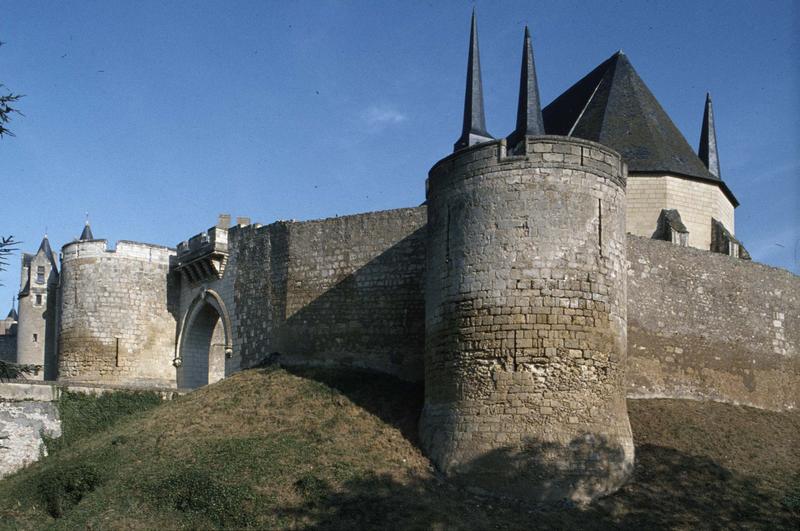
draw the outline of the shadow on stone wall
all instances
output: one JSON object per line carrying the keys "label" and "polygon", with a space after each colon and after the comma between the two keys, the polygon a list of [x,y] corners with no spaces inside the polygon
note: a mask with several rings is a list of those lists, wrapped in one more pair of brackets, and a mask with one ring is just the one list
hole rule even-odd
{"label": "shadow on stone wall", "polygon": [[418,433],[418,423],[424,400],[424,384],[404,381],[389,375],[367,371],[343,371],[326,368],[304,367],[283,367],[294,375],[315,380],[337,390],[358,406],[379,418],[385,423],[398,429],[406,439],[416,446],[419,446]]}
{"label": "shadow on stone wall", "polygon": [[527,437],[519,448],[508,446],[488,452],[469,462],[458,465],[447,475],[451,481],[472,489],[476,486],[488,492],[500,493],[533,503],[548,502],[569,499],[574,501],[587,502],[616,489],[625,482],[632,469],[631,465],[625,464],[625,451],[620,445],[611,443],[607,437],[598,434],[584,433],[564,444]]}
{"label": "shadow on stone wall", "polygon": [[[275,327],[275,341],[269,351],[280,353],[282,363],[304,362],[358,367],[384,371],[411,380],[421,380],[423,376],[424,329],[424,268],[426,227],[422,227],[401,240],[361,267],[339,279],[322,293]],[[289,278],[288,296],[292,298],[293,287]]]}

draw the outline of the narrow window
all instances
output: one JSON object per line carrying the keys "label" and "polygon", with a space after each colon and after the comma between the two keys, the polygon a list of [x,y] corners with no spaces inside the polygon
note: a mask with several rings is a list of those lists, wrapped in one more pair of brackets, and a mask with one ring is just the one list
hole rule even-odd
{"label": "narrow window", "polygon": [[603,257],[603,249],[602,245],[603,239],[603,232],[602,234],[603,229],[602,224],[603,226],[602,209],[602,200],[598,197],[598,245],[600,257]]}
{"label": "narrow window", "polygon": [[37,305],[37,306],[42,304],[42,295],[40,294],[36,294],[35,297],[35,305]]}
{"label": "narrow window", "polygon": [[45,282],[45,267],[43,266],[38,266],[37,269],[37,273],[36,282],[39,284],[44,284]]}
{"label": "narrow window", "polygon": [[34,333],[33,336],[33,342],[36,343],[38,342],[38,334]]}

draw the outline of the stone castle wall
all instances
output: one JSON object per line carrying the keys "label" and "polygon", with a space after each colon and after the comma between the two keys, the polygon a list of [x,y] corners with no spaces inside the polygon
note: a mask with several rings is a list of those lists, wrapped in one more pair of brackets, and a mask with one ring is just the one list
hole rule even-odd
{"label": "stone castle wall", "polygon": [[711,399],[777,410],[797,409],[800,405],[800,277],[787,271],[718,254],[680,247],[664,242],[628,236],[629,347],[628,394],[634,397],[657,397]]}
{"label": "stone castle wall", "polygon": [[[528,137],[524,156],[506,156],[504,142],[490,142],[456,153],[434,165],[428,180],[428,233],[426,291],[425,405],[419,427],[423,448],[440,469],[452,477],[526,500],[545,501],[567,498],[584,501],[617,488],[633,469],[633,444],[625,397],[626,338],[625,233],[625,170],[618,154],[598,144],[565,137]],[[598,457],[590,462],[584,456],[589,453]]]}
{"label": "stone castle wall", "polygon": [[16,357],[17,339],[16,335],[0,335],[0,361],[12,362],[16,362]]}
{"label": "stone castle wall", "polygon": [[270,354],[278,353],[283,363],[324,364],[334,363],[383,371],[409,379],[419,379],[422,372],[422,350],[424,338],[424,306],[422,281],[424,267],[425,207],[378,212],[304,222],[280,222],[264,227],[244,227],[232,239],[237,268],[234,296],[237,312],[237,342],[244,364],[253,363]]}
{"label": "stone castle wall", "polygon": [[[426,213],[425,206],[305,222],[279,222],[266,226],[253,225],[232,227],[228,233],[230,254],[223,277],[192,284],[168,274],[171,249],[121,241],[116,251],[108,252],[104,241],[71,243],[65,247],[61,295],[65,312],[60,327],[60,379],[75,381],[176,385],[176,338],[180,321],[206,288],[218,293],[229,311],[233,356],[223,361],[225,374],[256,364],[276,352],[284,363],[337,364],[369,368],[417,381],[424,379],[424,288]],[[629,318],[628,396],[687,397],[718,400],[780,410],[798,408],[800,384],[799,348],[800,277],[779,269],[639,237],[627,237]]]}
{"label": "stone castle wall", "polygon": [[105,239],[66,244],[62,251],[61,300],[58,371],[60,380],[126,384],[175,385],[175,370],[172,365],[176,335],[176,309],[173,304],[177,299],[175,278],[169,274],[170,259],[176,252],[168,248],[132,242],[120,241],[114,251],[108,251]]}

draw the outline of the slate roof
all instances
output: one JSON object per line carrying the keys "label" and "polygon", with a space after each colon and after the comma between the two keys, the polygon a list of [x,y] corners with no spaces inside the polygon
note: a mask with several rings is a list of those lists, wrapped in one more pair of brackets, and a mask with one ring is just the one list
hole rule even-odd
{"label": "slate roof", "polygon": [[709,93],[707,93],[701,130],[700,142],[698,150],[698,155],[701,160],[708,169],[710,173],[716,177],[721,179],[721,175],[714,121],[712,101]]}
{"label": "slate roof", "polygon": [[45,235],[43,239],[37,252],[37,255],[43,252],[44,254],[49,260],[54,271],[58,272],[58,269],[54,254],[49,243],[47,235]]}
{"label": "slate roof", "polygon": [[94,239],[90,225],[87,221],[79,238],[80,241],[92,240]]}
{"label": "slate roof", "polygon": [[454,145],[454,152],[477,143],[487,141],[494,138],[486,131],[482,81],[478,40],[476,14],[473,7],[471,23],[464,108],[462,134]]}
{"label": "slate roof", "polygon": [[12,307],[7,317],[7,319],[10,319],[16,321],[18,320],[18,315],[15,309],[15,308]]}
{"label": "slate roof", "polygon": [[[22,253],[22,264],[23,268],[30,268],[34,255],[27,253]],[[27,278],[24,287],[23,285],[17,297],[22,297],[28,295],[30,291],[30,280],[28,274],[28,280]]]}
{"label": "slate roof", "polygon": [[528,26],[525,26],[522,57],[516,127],[514,131],[508,136],[508,145],[512,147],[527,134],[532,136],[545,134],[542,116],[538,83],[535,67],[531,38]]}
{"label": "slate roof", "polygon": [[609,58],[576,83],[543,109],[543,117],[546,131],[550,134],[573,136],[601,143],[619,152],[628,165],[629,171],[646,173],[663,172],[718,183],[735,206],[739,203],[724,183],[709,171],[661,106],[635,70],[625,54],[620,51]]}

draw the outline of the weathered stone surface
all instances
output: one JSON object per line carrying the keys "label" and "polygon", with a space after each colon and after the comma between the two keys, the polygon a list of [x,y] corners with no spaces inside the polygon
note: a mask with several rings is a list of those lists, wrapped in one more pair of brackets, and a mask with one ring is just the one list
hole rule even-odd
{"label": "weathered stone surface", "polygon": [[16,334],[12,335],[0,335],[0,361],[15,362],[16,360],[17,338]]}
{"label": "weathered stone surface", "polygon": [[[624,168],[617,154],[597,144],[560,137],[528,137],[527,156],[506,156],[504,143],[494,142],[445,158],[430,171],[428,191],[428,237],[426,271],[426,304],[425,405],[420,426],[423,447],[440,469],[457,480],[528,500],[551,501],[566,497],[583,502],[619,487],[633,468],[633,444],[625,401],[624,373],[626,358],[625,214]],[[576,154],[574,161],[566,162],[564,153]]]}
{"label": "weathered stone surface", "polygon": [[169,273],[170,258],[175,254],[174,249],[131,242],[119,242],[115,251],[107,251],[105,239],[67,244],[62,250],[61,301],[58,368],[60,380],[151,385],[175,385],[175,370],[172,365],[176,333],[175,280]]}
{"label": "weathered stone surface", "polygon": [[282,363],[339,364],[385,371],[408,379],[419,379],[422,372],[422,351],[424,336],[423,270],[424,266],[425,208],[414,208],[380,212],[305,222],[279,222],[266,227],[241,229],[235,236],[232,254],[236,255],[238,273],[234,292],[238,314],[237,333],[244,363],[254,363],[273,353],[278,353]]}
{"label": "weathered stone surface", "polygon": [[42,438],[42,434],[52,437],[58,437],[61,433],[61,426],[56,405],[49,402],[23,401],[0,401],[0,478],[5,476],[37,460],[45,450]]}
{"label": "weathered stone surface", "polygon": [[710,399],[776,410],[790,410],[800,407],[800,278],[787,271],[735,258],[628,235],[629,350],[628,396]]}

